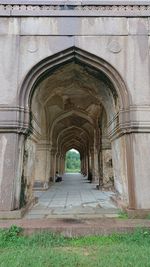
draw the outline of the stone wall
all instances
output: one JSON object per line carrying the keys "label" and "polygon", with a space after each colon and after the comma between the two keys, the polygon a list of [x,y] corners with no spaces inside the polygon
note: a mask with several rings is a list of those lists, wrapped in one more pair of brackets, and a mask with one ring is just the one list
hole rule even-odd
{"label": "stone wall", "polygon": [[[28,135],[31,127],[31,111],[30,106],[31,92],[27,90],[31,74],[35,69],[37,76],[45,62],[49,57],[53,58],[56,53],[60,53],[58,57],[61,57],[66,49],[74,48],[87,53],[95,59],[95,68],[101,61],[101,70],[105,71],[105,67],[108,63],[107,77],[113,82],[118,94],[118,100],[114,97],[112,101],[118,108],[116,115],[112,116],[111,112],[107,113],[109,138],[112,145],[112,155],[115,185],[116,189],[130,208],[150,209],[149,187],[150,188],[149,171],[150,123],[150,56],[149,52],[150,34],[150,6],[147,0],[142,4],[107,4],[85,3],[81,0],[81,4],[71,3],[69,5],[59,4],[30,5],[26,3],[18,5],[0,5],[0,79],[1,83],[0,90],[0,188],[0,210],[12,210],[20,207],[21,178],[23,173],[23,163],[24,145],[28,152],[28,167],[24,169],[29,191],[25,191],[29,200],[30,197],[33,177],[35,173],[34,161],[36,148],[33,144],[24,142],[24,136]],[[38,116],[37,121],[33,118],[35,128],[38,136],[43,126],[38,131]],[[108,158],[108,154],[105,150],[103,158]],[[40,179],[46,180],[39,172]],[[106,109],[110,104],[105,101]],[[23,92],[22,88],[27,88]]]}

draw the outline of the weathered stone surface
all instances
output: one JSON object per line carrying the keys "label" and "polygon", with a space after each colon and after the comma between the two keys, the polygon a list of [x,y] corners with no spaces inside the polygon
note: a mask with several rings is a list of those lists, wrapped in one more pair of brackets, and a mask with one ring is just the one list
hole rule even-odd
{"label": "weathered stone surface", "polygon": [[[120,199],[131,209],[150,209],[150,203],[149,191],[150,185],[149,175],[150,119],[150,81],[149,77],[150,71],[150,20],[149,15],[150,7],[148,1],[142,3],[116,3],[118,5],[95,2],[75,1],[65,5],[62,0],[56,7],[56,2],[38,5],[25,2],[25,5],[4,5],[0,2],[0,79],[1,83],[0,90],[0,196],[0,210],[11,210],[16,209],[27,202],[32,198],[32,187],[35,180],[47,184],[50,180],[55,182],[55,172],[64,173],[65,169],[65,153],[71,148],[77,149],[81,156],[81,171],[86,175],[92,176],[92,182],[99,184],[109,182],[109,177],[114,176],[114,185]],[[113,168],[107,165],[111,159],[111,152],[112,156]]]}
{"label": "weathered stone surface", "polygon": [[135,182],[136,200],[136,204],[139,209],[148,209],[149,207],[149,197],[150,183],[149,185],[150,164],[148,163],[149,159],[149,150],[150,146],[149,145],[150,139],[150,135],[145,133],[141,134],[134,134],[133,137],[133,143],[134,159]]}
{"label": "weathered stone surface", "polygon": [[8,210],[12,210],[18,208],[20,205],[20,196],[21,178],[20,165],[22,165],[22,155],[21,150],[23,147],[22,139],[21,141],[20,138],[17,134],[5,133],[1,133],[0,136],[0,210],[3,211]]}
{"label": "weathered stone surface", "polygon": [[128,157],[127,153],[126,149],[127,151],[126,145],[125,138],[124,136],[112,142],[112,156],[113,164],[114,180],[114,184],[117,191],[125,203],[128,203],[129,199],[128,198],[128,179],[127,168],[130,166],[127,166],[127,162],[126,158]]}
{"label": "weathered stone surface", "polygon": [[21,35],[56,35],[61,36],[68,35],[83,35],[87,36],[104,35],[127,35],[128,33],[127,22],[127,18],[92,18],[71,18],[67,17],[69,18],[22,18],[21,21]]}

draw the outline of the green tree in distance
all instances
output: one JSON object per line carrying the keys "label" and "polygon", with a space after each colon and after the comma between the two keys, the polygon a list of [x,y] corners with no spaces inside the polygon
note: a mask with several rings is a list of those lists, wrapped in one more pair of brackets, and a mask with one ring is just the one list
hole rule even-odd
{"label": "green tree in distance", "polygon": [[66,172],[80,172],[80,155],[78,151],[70,150],[66,153],[66,162],[65,160],[66,166]]}

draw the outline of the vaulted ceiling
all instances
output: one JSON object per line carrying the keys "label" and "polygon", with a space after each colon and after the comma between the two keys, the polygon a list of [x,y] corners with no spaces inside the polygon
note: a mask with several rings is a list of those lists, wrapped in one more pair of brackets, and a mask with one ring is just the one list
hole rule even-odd
{"label": "vaulted ceiling", "polygon": [[75,62],[71,62],[47,74],[45,78],[39,83],[35,91],[32,102],[33,126],[40,134],[42,139],[48,139],[51,145],[61,152],[66,153],[69,149],[74,148],[78,150],[82,153],[93,145],[94,136],[94,132],[99,126],[99,118],[101,118],[102,112],[106,114],[108,119],[110,119],[116,109],[114,98],[115,92],[111,83],[103,74],[87,66],[82,65]]}

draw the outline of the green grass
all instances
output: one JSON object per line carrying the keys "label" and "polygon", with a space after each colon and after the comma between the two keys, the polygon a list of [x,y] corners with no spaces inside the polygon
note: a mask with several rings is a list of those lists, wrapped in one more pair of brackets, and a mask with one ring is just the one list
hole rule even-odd
{"label": "green grass", "polygon": [[13,225],[9,230],[0,230],[0,266],[5,267],[80,267],[127,267],[131,266],[136,267],[150,267],[150,230],[138,229],[132,234],[115,234],[108,236],[97,236],[74,238],[66,238],[62,236],[44,232],[39,234],[35,234],[28,237],[21,235],[21,229]]}
{"label": "green grass", "polygon": [[150,220],[150,215],[149,213],[146,217],[146,219]]}
{"label": "green grass", "polygon": [[128,219],[128,214],[124,211],[120,210],[118,214],[118,218],[123,219]]}

